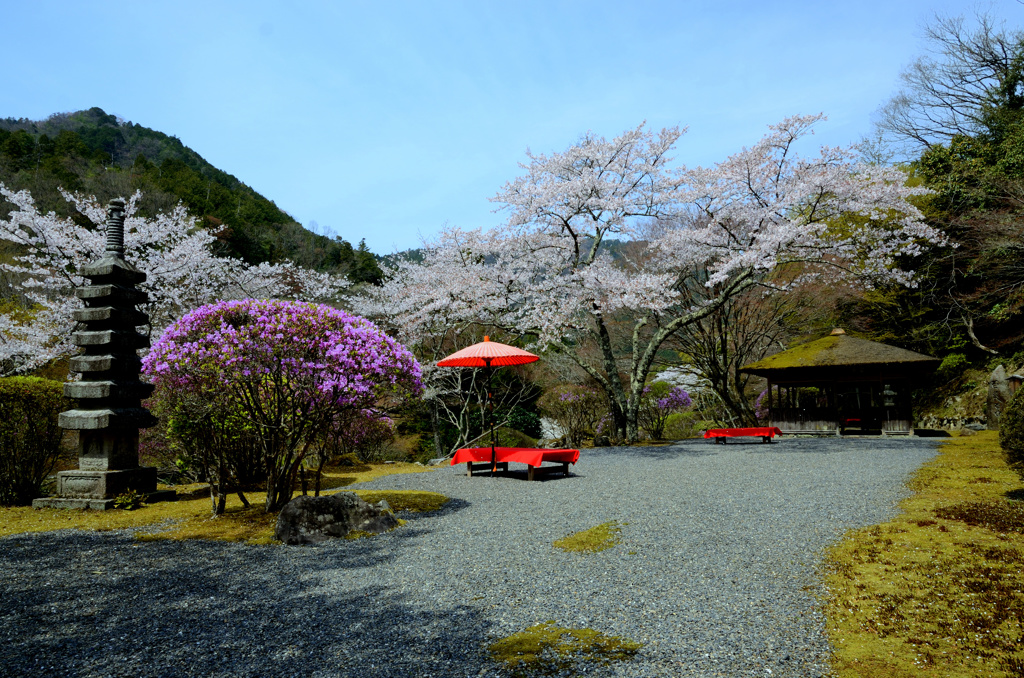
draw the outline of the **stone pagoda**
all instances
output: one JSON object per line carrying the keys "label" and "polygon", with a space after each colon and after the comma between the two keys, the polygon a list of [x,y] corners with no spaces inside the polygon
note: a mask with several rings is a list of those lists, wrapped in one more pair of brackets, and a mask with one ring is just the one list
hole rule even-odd
{"label": "stone pagoda", "polygon": [[138,332],[135,327],[149,323],[147,314],[136,309],[136,305],[148,301],[148,294],[135,286],[146,280],[146,275],[124,260],[124,201],[112,200],[108,205],[106,252],[99,260],[83,268],[83,273],[92,283],[76,289],[75,295],[83,300],[86,307],[73,312],[80,329],[71,335],[75,344],[83,348],[84,353],[71,359],[70,369],[81,374],[81,380],[64,384],[65,395],[77,399],[78,408],[60,413],[59,424],[64,430],[78,430],[79,470],[59,472],[57,496],[33,500],[34,507],[107,509],[113,507],[115,497],[132,490],[152,501],[174,498],[174,491],[157,492],[156,467],[140,468],[138,453],[139,429],[155,425],[156,419],[140,402],[153,391],[153,386],[140,381],[141,362],[136,350],[150,346],[148,337]]}

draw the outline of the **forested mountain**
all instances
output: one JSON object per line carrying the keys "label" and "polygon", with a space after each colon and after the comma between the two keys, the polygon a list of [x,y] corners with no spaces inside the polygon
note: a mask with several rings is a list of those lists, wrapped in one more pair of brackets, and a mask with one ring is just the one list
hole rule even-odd
{"label": "forested mountain", "polygon": [[150,214],[166,210],[180,201],[209,228],[216,231],[225,253],[255,263],[288,260],[310,268],[348,274],[356,282],[379,282],[382,274],[375,257],[362,242],[356,248],[340,237],[331,238],[308,231],[272,202],[235,177],[213,166],[175,137],[113,116],[96,107],[85,111],[55,114],[42,121],[9,118],[0,120],[0,181],[14,189],[28,189],[42,210],[68,213],[68,205],[59,194],[59,188],[91,194],[103,201],[116,196],[125,196],[139,189],[144,193],[142,212]]}

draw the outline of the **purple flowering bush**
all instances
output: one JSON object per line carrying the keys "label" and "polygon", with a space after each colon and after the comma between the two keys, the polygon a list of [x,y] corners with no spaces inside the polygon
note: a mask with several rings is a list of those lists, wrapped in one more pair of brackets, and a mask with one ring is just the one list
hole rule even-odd
{"label": "purple flowering bush", "polygon": [[400,401],[419,394],[422,388],[420,367],[409,351],[365,319],[327,306],[302,302],[241,300],[221,302],[201,307],[179,319],[160,336],[143,362],[144,372],[158,385],[208,400],[214,407],[235,408],[251,423],[261,448],[267,476],[266,511],[276,511],[291,499],[297,473],[314,445],[328,435],[333,425],[356,410],[376,411],[386,401]]}
{"label": "purple flowering bush", "polygon": [[652,439],[661,439],[664,434],[666,423],[670,415],[690,408],[692,404],[689,394],[681,388],[672,386],[665,382],[654,382],[644,387],[641,396],[638,413],[638,421],[640,425]]}
{"label": "purple flowering bush", "polygon": [[592,433],[596,423],[601,418],[603,398],[596,389],[580,386],[569,385],[558,387],[547,392],[536,403],[542,412],[553,419],[565,433],[565,444],[572,446],[579,446],[588,433]]}
{"label": "purple flowering bush", "polygon": [[756,398],[754,405],[754,413],[759,423],[766,423],[770,414],[768,398],[769,392],[766,387]]}

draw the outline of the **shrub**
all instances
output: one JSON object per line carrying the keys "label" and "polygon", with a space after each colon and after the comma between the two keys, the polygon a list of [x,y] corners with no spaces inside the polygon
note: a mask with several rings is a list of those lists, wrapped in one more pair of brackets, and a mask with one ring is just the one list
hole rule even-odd
{"label": "shrub", "polygon": [[172,468],[175,475],[193,482],[206,482],[210,484],[211,500],[214,514],[223,514],[227,495],[235,491],[247,507],[249,503],[242,491],[266,480],[266,468],[260,440],[253,425],[236,404],[224,400],[222,390],[197,389],[193,390],[177,388],[161,380],[148,404],[160,420],[157,431],[145,435],[147,451],[155,455],[161,468]]}
{"label": "shrub", "polygon": [[325,437],[336,420],[355,410],[375,411],[385,403],[398,402],[421,392],[420,368],[410,352],[365,319],[328,306],[299,302],[245,300],[221,302],[202,307],[184,316],[163,333],[143,362],[146,371],[157,383],[190,395],[224,413],[239,412],[251,423],[260,446],[267,474],[266,511],[276,511],[289,501],[305,457],[315,443]]}
{"label": "shrub", "polygon": [[321,469],[335,460],[352,455],[361,463],[381,460],[395,440],[396,426],[392,419],[371,410],[351,410],[338,415],[324,433],[315,448],[314,460]]}
{"label": "shrub", "polygon": [[759,424],[765,425],[769,423],[770,412],[769,407],[770,396],[769,391],[766,387],[757,397],[754,404],[754,414]]}
{"label": "shrub", "polygon": [[958,353],[951,353],[944,357],[938,368],[936,373],[939,378],[944,381],[949,381],[958,377],[968,368],[969,362],[966,355]]}
{"label": "shrub", "polygon": [[532,438],[537,439],[541,437],[541,421],[539,415],[533,412],[528,411],[516,405],[511,411],[508,418],[508,425],[512,428],[523,433]]}
{"label": "shrub", "polygon": [[717,422],[701,418],[693,409],[681,412],[673,413],[667,417],[665,429],[665,438],[674,440],[702,437],[704,431],[710,428],[715,428],[719,426]]}
{"label": "shrub", "polygon": [[663,438],[668,417],[672,414],[690,408],[692,403],[688,394],[681,388],[672,386],[665,382],[654,382],[644,388],[641,396],[638,417],[639,423],[652,439],[659,439]]}
{"label": "shrub", "polygon": [[1007,405],[1001,416],[999,436],[1000,445],[1004,452],[1008,464],[1024,480],[1024,388],[1020,388]]}
{"label": "shrub", "polygon": [[72,401],[64,396],[62,383],[33,377],[11,377],[0,379],[0,503],[7,505],[26,504],[43,494],[42,487],[47,477],[53,472],[61,458],[70,454],[62,444],[63,432],[58,425],[58,413],[73,407]]}
{"label": "shrub", "polygon": [[579,446],[588,432],[592,432],[601,415],[601,396],[595,389],[579,386],[561,386],[547,392],[538,401],[538,406],[549,416],[554,419],[565,433],[566,444],[570,446]]}

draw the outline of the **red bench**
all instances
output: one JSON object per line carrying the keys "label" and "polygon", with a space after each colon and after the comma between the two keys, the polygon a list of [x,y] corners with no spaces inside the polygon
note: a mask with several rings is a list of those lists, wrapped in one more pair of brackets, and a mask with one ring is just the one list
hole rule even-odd
{"label": "red bench", "polygon": [[[579,449],[548,449],[495,447],[495,468],[491,464],[492,451],[490,447],[484,448],[463,448],[458,450],[450,463],[453,466],[464,462],[467,466],[467,475],[472,476],[474,471],[497,469],[507,471],[509,462],[525,463],[528,467],[528,480],[534,480],[536,476],[560,471],[567,476],[569,464],[575,464],[578,460],[580,453]],[[556,466],[542,466],[542,462],[556,462]]]}
{"label": "red bench", "polygon": [[761,437],[763,443],[770,443],[772,438],[777,435],[782,436],[781,430],[776,427],[749,427],[747,428],[732,428],[710,429],[705,432],[704,437],[706,439],[714,438],[716,443],[726,443],[728,438],[733,437]]}

